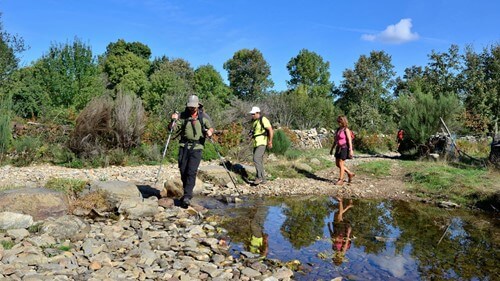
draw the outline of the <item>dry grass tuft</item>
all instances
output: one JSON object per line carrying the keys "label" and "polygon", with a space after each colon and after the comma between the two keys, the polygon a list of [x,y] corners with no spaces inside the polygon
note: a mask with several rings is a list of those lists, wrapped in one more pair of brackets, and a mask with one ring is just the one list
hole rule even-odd
{"label": "dry grass tuft", "polygon": [[108,199],[107,193],[104,191],[98,190],[100,191],[93,192],[86,194],[79,198],[71,202],[70,207],[70,211],[72,212],[76,209],[92,210],[105,211],[111,211],[113,208]]}

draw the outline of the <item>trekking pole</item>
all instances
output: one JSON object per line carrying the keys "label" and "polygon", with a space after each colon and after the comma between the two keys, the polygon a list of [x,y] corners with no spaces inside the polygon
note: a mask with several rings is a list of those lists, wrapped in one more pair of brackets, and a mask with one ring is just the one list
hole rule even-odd
{"label": "trekking pole", "polygon": [[220,152],[217,147],[213,139],[214,138],[210,138],[211,141],[216,151],[216,152],[221,160],[221,161],[231,180],[235,187],[238,194],[239,194],[239,192],[236,183],[226,165],[223,158],[220,153]]}
{"label": "trekking pole", "polygon": [[[171,137],[173,131],[176,124],[176,120],[174,120],[169,131],[168,137],[163,152],[162,157],[159,168],[157,173],[156,180],[154,184],[155,187],[159,179],[160,172],[162,167],[162,163],[165,157],[166,153]],[[179,114],[177,113],[179,112],[175,111],[176,114]]]}

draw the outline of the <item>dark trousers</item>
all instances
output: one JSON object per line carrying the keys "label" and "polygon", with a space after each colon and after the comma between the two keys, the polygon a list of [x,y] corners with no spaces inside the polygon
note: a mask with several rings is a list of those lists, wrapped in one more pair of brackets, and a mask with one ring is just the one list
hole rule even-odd
{"label": "dark trousers", "polygon": [[197,171],[201,161],[202,153],[202,149],[194,149],[186,144],[186,147],[179,147],[179,153],[178,164],[180,172],[183,185],[183,189],[184,193],[183,198],[190,199],[193,197],[193,190],[195,186],[196,180]]}
{"label": "dark trousers", "polygon": [[266,180],[263,162],[264,160],[264,154],[266,150],[266,146],[265,145],[261,145],[254,148],[253,153],[253,160],[256,170],[256,178],[261,179],[264,181]]}

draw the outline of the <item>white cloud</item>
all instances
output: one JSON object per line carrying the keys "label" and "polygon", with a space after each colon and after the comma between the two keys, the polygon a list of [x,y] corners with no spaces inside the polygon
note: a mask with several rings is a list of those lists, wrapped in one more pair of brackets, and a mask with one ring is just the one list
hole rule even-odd
{"label": "white cloud", "polygon": [[419,35],[411,31],[412,25],[411,19],[407,18],[408,19],[401,19],[398,23],[394,25],[390,25],[383,31],[379,33],[373,34],[366,34],[362,35],[361,39],[368,41],[376,41],[384,43],[395,44],[399,44],[419,39]]}

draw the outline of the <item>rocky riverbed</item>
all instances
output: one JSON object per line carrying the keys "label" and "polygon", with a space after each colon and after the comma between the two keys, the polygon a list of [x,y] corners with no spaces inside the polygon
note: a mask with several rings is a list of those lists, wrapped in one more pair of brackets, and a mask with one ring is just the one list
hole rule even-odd
{"label": "rocky riverbed", "polygon": [[[11,280],[293,280],[293,272],[279,261],[263,259],[249,252],[229,253],[230,236],[208,214],[207,210],[200,206],[185,209],[175,206],[174,200],[159,196],[169,184],[178,180],[178,171],[176,165],[171,164],[162,166],[160,178],[156,179],[159,166],[112,167],[95,169],[74,169],[44,165],[17,168],[10,166],[0,167],[0,188],[10,190],[0,193],[0,208],[3,194],[29,189],[38,190],[52,178],[80,179],[90,182],[104,183],[111,182],[132,184],[133,192],[121,192],[130,197],[117,199],[114,214],[97,211],[85,212],[69,208],[66,215],[40,219],[20,211],[12,212],[4,207],[0,211],[0,264],[0,279]],[[337,168],[332,168],[298,179],[275,178],[264,185],[254,186],[240,181],[235,187],[230,181],[225,170],[215,162],[204,162],[200,168],[197,190],[197,200],[202,200],[203,196],[216,196],[236,200],[241,196],[281,196],[311,194],[322,194],[347,197],[409,199],[401,184],[388,178],[377,181],[358,174],[352,183],[335,187]],[[137,196],[135,187],[147,187],[151,190],[157,190],[157,196]],[[349,162],[354,171],[357,163],[368,160],[360,158]],[[28,200],[28,204],[41,204],[41,200]]]}

